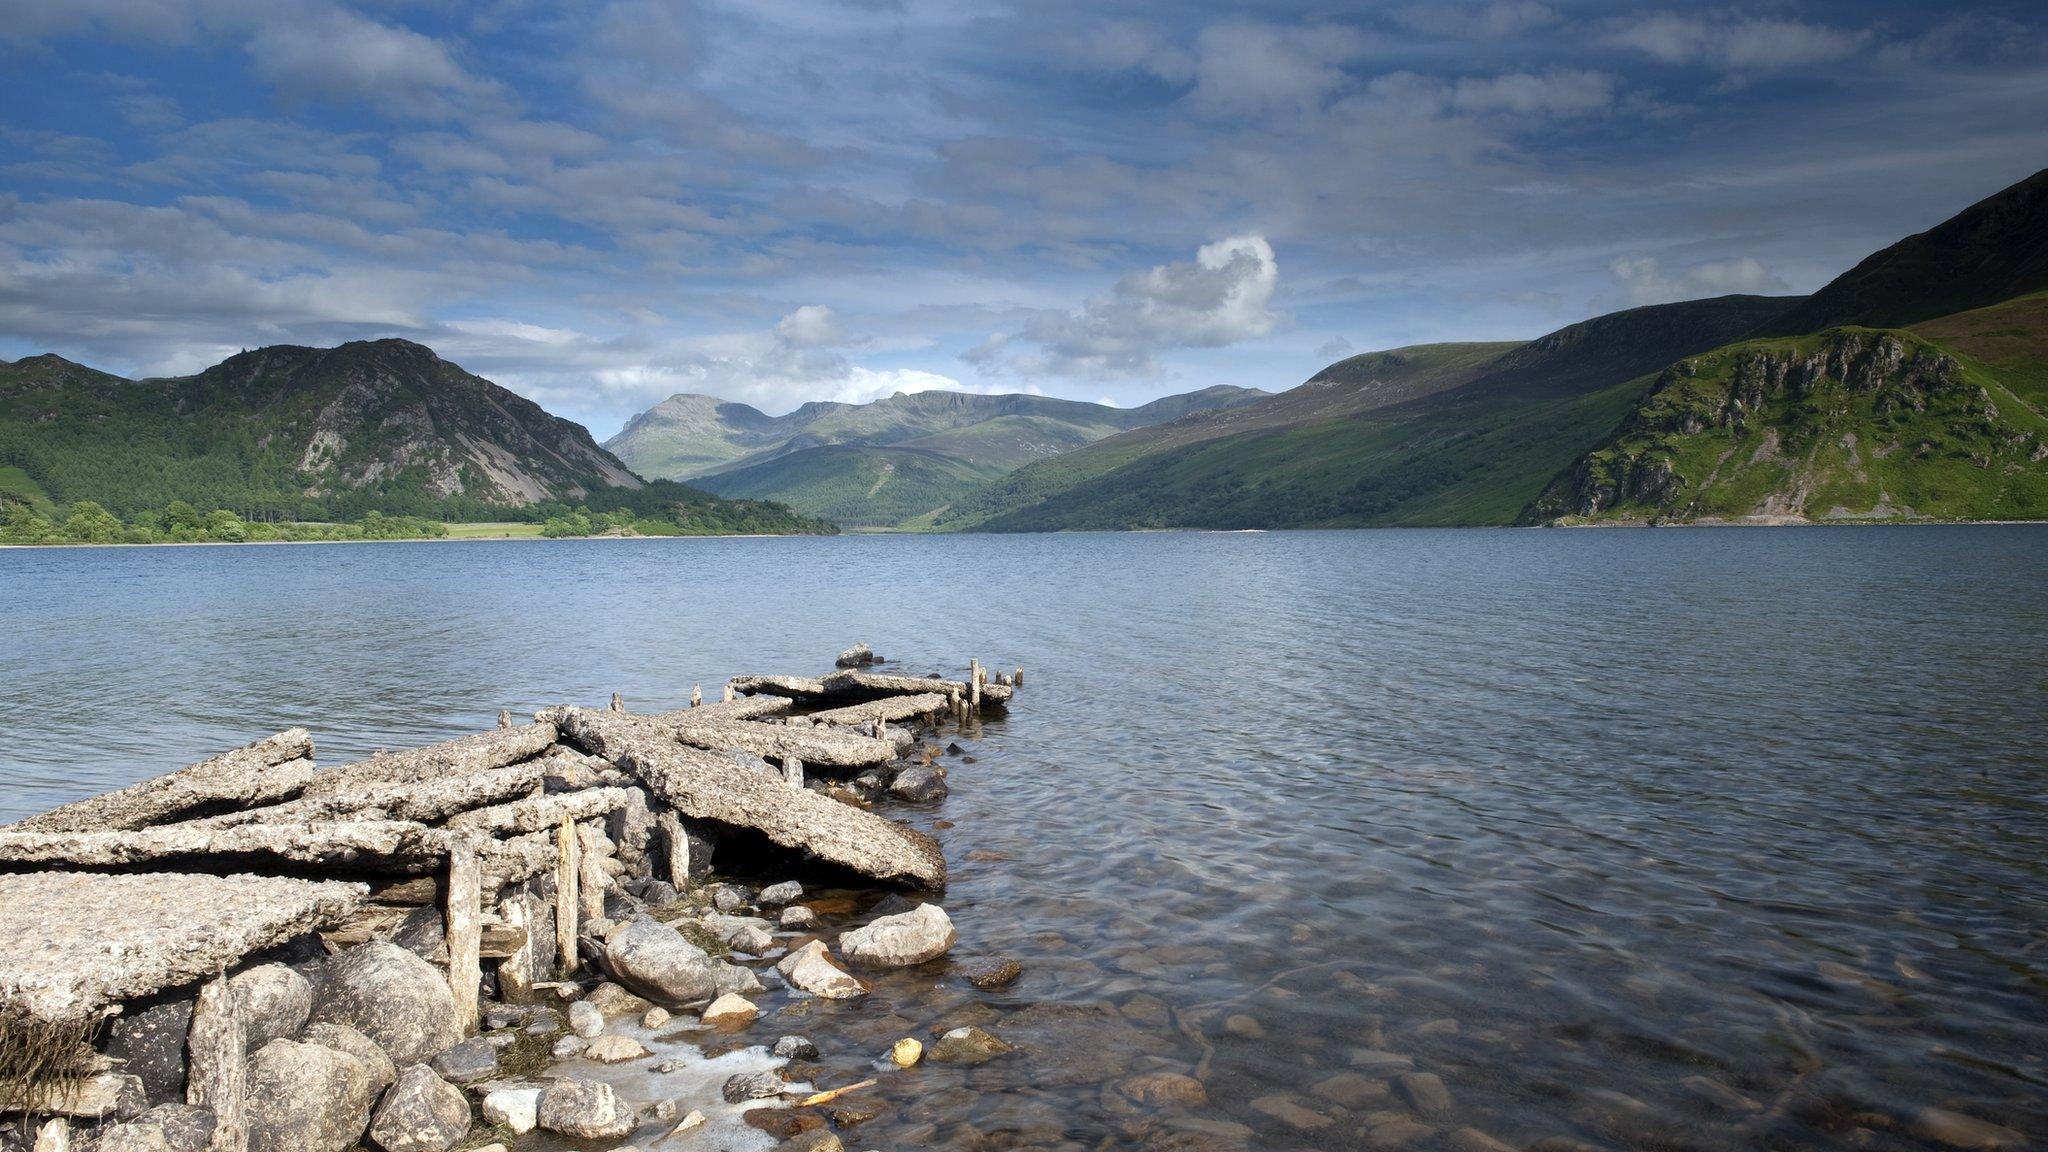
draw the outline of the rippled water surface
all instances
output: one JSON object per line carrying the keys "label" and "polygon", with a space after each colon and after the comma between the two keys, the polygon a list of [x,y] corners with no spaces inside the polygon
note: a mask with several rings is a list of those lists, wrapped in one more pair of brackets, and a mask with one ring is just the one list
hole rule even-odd
{"label": "rippled water surface", "polygon": [[[313,728],[323,762],[489,727],[498,711],[623,695],[633,709],[672,706],[738,672],[809,671],[858,638],[915,671],[1026,667],[1019,705],[950,758],[952,796],[936,808],[892,812],[940,835],[955,875],[944,901],[961,933],[957,956],[1014,955],[1026,975],[1002,993],[979,993],[941,966],[892,976],[855,1004],[772,1003],[758,1039],[801,1028],[826,1048],[817,1082],[859,1079],[894,1037],[975,1022],[1024,1047],[982,1067],[929,1066],[883,1078],[851,1147],[1494,1148],[1998,1147],[2048,1142],[2048,529],[1983,527],[1848,530],[1500,531],[621,541],[0,551],[0,820],[117,785],[294,723]],[[1154,1071],[1192,1076],[1202,1091],[1143,1091]]]}

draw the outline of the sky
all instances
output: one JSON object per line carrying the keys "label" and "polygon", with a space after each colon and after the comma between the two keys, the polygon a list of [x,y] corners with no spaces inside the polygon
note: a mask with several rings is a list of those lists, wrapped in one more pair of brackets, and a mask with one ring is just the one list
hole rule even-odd
{"label": "sky", "polygon": [[1793,3],[1633,5],[1534,0],[1370,4],[937,0],[611,0],[558,4],[511,0],[0,0],[0,358],[51,351],[126,376],[189,374],[249,346],[405,336],[606,436],[672,392],[706,393],[780,413],[808,400],[866,401],[904,389],[1029,392],[1125,405],[1221,383],[1284,390],[1341,356],[1424,341],[1527,338],[1617,308],[1727,292],[1810,292],[1866,255],[2048,165],[2048,15],[2037,4]]}

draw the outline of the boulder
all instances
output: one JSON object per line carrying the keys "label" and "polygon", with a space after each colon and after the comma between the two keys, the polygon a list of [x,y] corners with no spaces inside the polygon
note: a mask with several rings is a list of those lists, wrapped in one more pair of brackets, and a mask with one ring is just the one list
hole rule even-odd
{"label": "boulder", "polygon": [[327,1023],[315,1023],[308,1026],[300,1038],[305,1043],[316,1044],[355,1056],[362,1061],[369,1075],[372,1092],[380,1092],[394,1082],[398,1070],[384,1050],[356,1029],[344,1025]]}
{"label": "boulder", "polygon": [[976,1066],[1015,1050],[1013,1046],[991,1033],[977,1027],[968,1026],[949,1030],[929,1047],[929,1057],[935,1061]]}
{"label": "boulder", "polygon": [[426,1065],[414,1065],[403,1070],[378,1107],[369,1128],[369,1138],[386,1152],[444,1152],[462,1141],[470,1129],[471,1117],[468,1103],[461,1090],[442,1079]]}
{"label": "boulder", "polygon": [[865,995],[868,990],[862,982],[841,966],[821,941],[813,940],[786,956],[776,966],[777,972],[794,988],[825,999],[847,999]]}
{"label": "boulder", "polygon": [[462,1041],[433,1060],[430,1066],[438,1076],[454,1084],[467,1085],[489,1080],[498,1074],[501,1041],[493,1037],[479,1036]]}
{"label": "boulder", "polygon": [[630,1133],[635,1125],[634,1113],[617,1095],[609,1084],[571,1077],[559,1079],[542,1091],[536,1114],[539,1127],[558,1134],[580,1139],[617,1139]]}
{"label": "boulder", "polygon": [[205,1108],[181,1104],[166,1104],[157,1107],[131,1121],[110,1125],[100,1130],[97,1152],[208,1152],[215,1127],[214,1113]]}
{"label": "boulder", "polygon": [[312,1013],[313,1021],[348,1025],[374,1041],[400,1068],[430,1060],[460,1041],[463,1031],[449,986],[439,970],[413,953],[388,942],[372,941],[335,956],[323,967]]}
{"label": "boulder", "polygon": [[141,1008],[132,1007],[111,1021],[104,1050],[106,1055],[123,1062],[123,1070],[140,1078],[147,1103],[181,1103],[186,1097],[186,1046],[195,1000],[190,994]]}
{"label": "boulder", "polygon": [[785,881],[768,886],[760,891],[757,900],[764,907],[778,907],[793,903],[802,897],[803,891],[802,885],[795,881]]}
{"label": "boulder", "polygon": [[735,990],[749,983],[759,986],[751,972],[712,958],[670,926],[643,916],[618,929],[606,940],[604,965],[614,979],[638,994],[670,1005],[714,997],[722,991]]}
{"label": "boulder", "polygon": [[368,1125],[374,1094],[369,1071],[358,1057],[320,1045],[280,1039],[267,1045],[252,1057],[248,1066],[245,1108],[249,1152],[343,1152],[355,1144]]}
{"label": "boulder", "polygon": [[880,918],[861,928],[844,933],[839,938],[839,947],[851,963],[870,967],[899,967],[926,962],[944,954],[954,943],[956,934],[948,916],[939,905],[924,904],[908,912]]}
{"label": "boulder", "polygon": [[925,765],[914,765],[900,771],[889,785],[889,793],[899,799],[914,803],[930,803],[942,800],[950,793],[943,775],[933,768]]}
{"label": "boulder", "polygon": [[483,1100],[482,1113],[486,1121],[520,1135],[530,1132],[538,1125],[538,1109],[542,1090],[537,1088],[507,1088],[491,1091]]}

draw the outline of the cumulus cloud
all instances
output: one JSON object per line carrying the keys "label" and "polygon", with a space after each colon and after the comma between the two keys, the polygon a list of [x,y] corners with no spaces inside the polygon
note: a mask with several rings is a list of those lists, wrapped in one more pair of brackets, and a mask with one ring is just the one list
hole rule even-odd
{"label": "cumulus cloud", "polygon": [[986,371],[1011,371],[1022,375],[1151,376],[1159,372],[1158,355],[1167,349],[1220,347],[1266,335],[1282,320],[1271,304],[1278,281],[1278,265],[1269,241],[1258,235],[1241,235],[1200,246],[1194,260],[1156,266],[1121,279],[1110,294],[1073,311],[1036,313],[1020,332],[994,335],[968,353],[966,358]]}
{"label": "cumulus cloud", "polygon": [[1604,38],[1609,45],[1638,51],[1670,64],[1703,64],[1738,71],[1764,71],[1839,61],[1862,50],[1872,38],[1868,31],[1842,29],[1794,20],[1741,16],[1702,17],[1663,13],[1625,22]]}
{"label": "cumulus cloud", "polygon": [[1623,287],[1632,303],[1640,305],[1731,294],[1767,294],[1786,291],[1786,284],[1761,261],[1750,257],[1696,264],[1674,274],[1666,274],[1654,257],[1632,256],[1614,259],[1609,266],[1612,274]]}

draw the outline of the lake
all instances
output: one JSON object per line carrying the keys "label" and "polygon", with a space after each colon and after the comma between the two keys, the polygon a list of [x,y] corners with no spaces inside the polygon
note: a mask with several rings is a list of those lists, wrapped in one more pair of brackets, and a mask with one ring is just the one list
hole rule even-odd
{"label": "lake", "polygon": [[[864,1001],[790,1013],[823,1048],[833,1083],[864,1076],[891,1039],[968,1017],[1028,1049],[975,1069],[927,1066],[888,1078],[854,1147],[1431,1148],[1924,1148],[2048,1136],[2048,526],[1549,531],[1545,530],[507,542],[0,551],[0,821],[125,783],[298,723],[313,730],[323,763],[448,737],[556,702],[671,708],[741,672],[814,671],[859,639],[911,672],[1025,667],[1020,701],[951,759],[952,796],[934,809],[892,811],[941,837],[956,874],[944,901],[961,933],[957,954],[1016,956],[1026,975],[998,995],[904,975]],[[1207,1097],[1140,1104],[1109,1085],[1157,1071],[1194,1074]]]}

